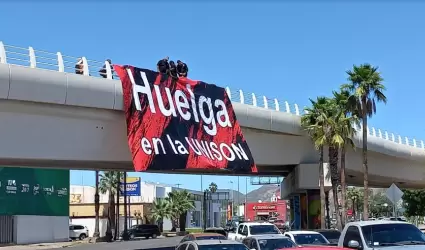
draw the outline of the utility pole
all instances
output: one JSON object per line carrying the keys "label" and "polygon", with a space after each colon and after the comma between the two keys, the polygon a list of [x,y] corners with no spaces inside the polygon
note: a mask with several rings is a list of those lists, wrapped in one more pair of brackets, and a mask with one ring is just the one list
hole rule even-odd
{"label": "utility pole", "polygon": [[176,188],[180,188],[180,187],[182,184],[177,183],[177,184],[174,185],[178,187]]}
{"label": "utility pole", "polygon": [[201,173],[201,190],[200,190],[203,195],[202,197],[203,197],[201,204],[201,217],[200,219],[201,223],[201,227],[204,228],[203,226],[205,222],[204,219],[204,207],[205,203],[204,199],[205,199],[204,195],[203,184],[203,176]]}
{"label": "utility pole", "polygon": [[240,197],[240,181],[239,183],[240,179],[238,175],[238,202],[237,200],[238,204],[238,208],[237,206],[238,210],[237,213],[238,211],[238,217],[239,215],[239,211],[240,199],[239,195]]}
{"label": "utility pole", "polygon": [[127,176],[127,172],[123,172],[123,181],[124,203],[124,228],[123,237],[122,235],[123,240],[129,240],[128,230],[128,220],[127,197],[127,179],[126,181]]}
{"label": "utility pole", "polygon": [[244,213],[245,221],[247,221],[247,197],[248,189],[247,191],[248,185],[248,177],[246,177],[245,186],[245,198],[244,209]]}
{"label": "utility pole", "polygon": [[230,181],[231,185],[232,196],[231,205],[231,214],[232,218],[234,214],[234,200],[235,202],[234,196],[234,192],[233,181]]}

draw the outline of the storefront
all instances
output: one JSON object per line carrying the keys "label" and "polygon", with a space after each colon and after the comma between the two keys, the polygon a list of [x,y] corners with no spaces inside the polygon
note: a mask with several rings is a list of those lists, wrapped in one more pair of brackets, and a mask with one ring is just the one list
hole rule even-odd
{"label": "storefront", "polygon": [[286,205],[285,201],[280,200],[276,202],[246,203],[246,209],[247,219],[248,221],[261,220],[269,220],[269,219],[274,217],[280,219],[285,220],[286,216]]}

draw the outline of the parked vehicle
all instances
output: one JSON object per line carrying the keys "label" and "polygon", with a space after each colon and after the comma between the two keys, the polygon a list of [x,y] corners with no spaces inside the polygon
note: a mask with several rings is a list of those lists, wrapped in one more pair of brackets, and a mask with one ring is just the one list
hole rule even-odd
{"label": "parked vehicle", "polygon": [[69,238],[71,238],[73,240],[77,239],[82,240],[83,240],[89,236],[89,231],[87,227],[82,225],[69,225]]}
{"label": "parked vehicle", "polygon": [[220,227],[212,227],[210,228],[206,228],[204,231],[204,233],[217,233],[222,235],[226,237],[227,239],[227,233],[225,229]]}
{"label": "parked vehicle", "polygon": [[298,245],[329,245],[330,243],[323,235],[317,232],[313,231],[288,231],[290,232],[285,232],[284,235],[288,237]]}
{"label": "parked vehicle", "polygon": [[284,226],[286,226],[284,221],[281,219],[276,219],[273,223],[277,228],[281,230],[285,230],[286,227]]}
{"label": "parked vehicle", "polygon": [[239,224],[237,231],[234,233],[229,233],[228,235],[228,239],[231,240],[242,241],[244,238],[255,235],[272,234],[281,234],[280,230],[273,224],[272,224],[268,222],[245,222],[247,223],[243,223]]}
{"label": "parked vehicle", "polygon": [[386,220],[377,221],[360,221],[347,223],[342,232],[338,242],[338,246],[354,249],[368,250],[384,248],[389,250],[394,248],[401,249],[411,248],[420,249],[425,249],[425,235],[414,225],[406,222]]}
{"label": "parked vehicle", "polygon": [[196,241],[187,241],[179,244],[176,248],[176,250],[184,250],[188,249],[193,250],[248,250],[248,248],[243,244],[239,242],[228,240],[198,240]]}
{"label": "parked vehicle", "polygon": [[184,239],[182,239],[180,242],[181,243],[188,241],[205,240],[226,240],[228,239],[224,236],[220,234],[216,233],[191,233],[182,238]]}
{"label": "parked vehicle", "polygon": [[340,231],[332,229],[319,229],[315,231],[323,235],[330,243],[329,245],[337,246],[341,233]]}
{"label": "parked vehicle", "polygon": [[287,248],[293,248],[298,247],[291,239],[285,236],[277,234],[272,234],[274,235],[259,235],[247,237],[241,242],[250,249],[263,250],[271,250]]}
{"label": "parked vehicle", "polygon": [[[128,233],[130,237],[130,239],[133,239],[137,237],[145,237],[146,239],[151,238],[155,239],[156,238],[161,235],[158,225],[143,224],[141,225],[135,225],[128,229]],[[122,233],[123,233],[122,231],[121,235],[122,237]]]}

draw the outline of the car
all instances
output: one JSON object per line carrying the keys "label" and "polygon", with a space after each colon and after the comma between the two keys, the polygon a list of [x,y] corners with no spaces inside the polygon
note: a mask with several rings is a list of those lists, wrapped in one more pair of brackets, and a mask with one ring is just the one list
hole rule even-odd
{"label": "car", "polygon": [[71,238],[73,240],[77,239],[82,240],[83,240],[89,236],[89,231],[87,227],[82,225],[69,225],[69,238]]}
{"label": "car", "polygon": [[288,237],[281,235],[275,234],[271,234],[273,235],[261,235],[251,236],[244,239],[243,239],[242,243],[250,249],[262,250],[277,249],[290,248],[294,248],[298,247],[296,243],[295,243]]}
{"label": "car", "polygon": [[176,250],[249,250],[245,245],[239,242],[234,241],[230,240],[199,240],[195,241],[187,241],[179,244],[176,248]]}
{"label": "car", "polygon": [[244,223],[241,223],[238,228],[236,233],[228,233],[228,239],[231,240],[239,241],[241,242],[244,238],[255,235],[274,234],[282,234],[281,232],[275,225],[268,222],[248,222]]}
{"label": "car", "polygon": [[425,235],[413,224],[401,221],[383,220],[379,221],[360,221],[347,223],[342,231],[338,244],[339,247],[342,247],[354,249],[370,250],[379,249],[405,249],[410,248],[421,249],[425,249]]}
{"label": "car", "polygon": [[329,245],[330,243],[323,235],[317,232],[313,231],[288,231],[290,232],[285,232],[284,235],[288,237],[298,245]]}
{"label": "car", "polygon": [[206,228],[204,231],[204,233],[217,233],[227,237],[227,233],[225,229],[220,227],[212,227],[210,228]]}
{"label": "car", "polygon": [[227,238],[227,237],[217,233],[191,233],[185,236],[184,236],[180,242],[181,243],[188,241],[207,240],[226,240]]}
{"label": "car", "polygon": [[[137,237],[145,237],[146,239],[151,238],[155,239],[156,238],[161,235],[158,225],[150,224],[142,224],[140,225],[135,225],[128,229],[128,232],[130,239],[133,239]],[[123,233],[122,231],[121,235],[122,237],[122,233]]]}
{"label": "car", "polygon": [[320,229],[316,230],[313,230],[323,235],[330,243],[330,245],[332,245],[336,246],[338,243],[341,233],[340,231],[332,229]]}

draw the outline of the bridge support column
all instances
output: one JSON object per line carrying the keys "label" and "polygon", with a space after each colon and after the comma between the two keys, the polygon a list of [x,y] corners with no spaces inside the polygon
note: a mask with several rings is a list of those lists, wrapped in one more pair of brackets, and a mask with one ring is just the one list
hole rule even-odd
{"label": "bridge support column", "polygon": [[[290,216],[289,221],[293,230],[310,229],[320,228],[320,201],[319,178],[319,163],[315,163],[311,164],[301,164],[295,167],[295,169],[282,181],[281,188],[281,198],[289,200],[290,208]],[[329,172],[329,163],[324,163],[325,185],[325,191],[330,190],[332,186],[330,182],[326,177]]]}

